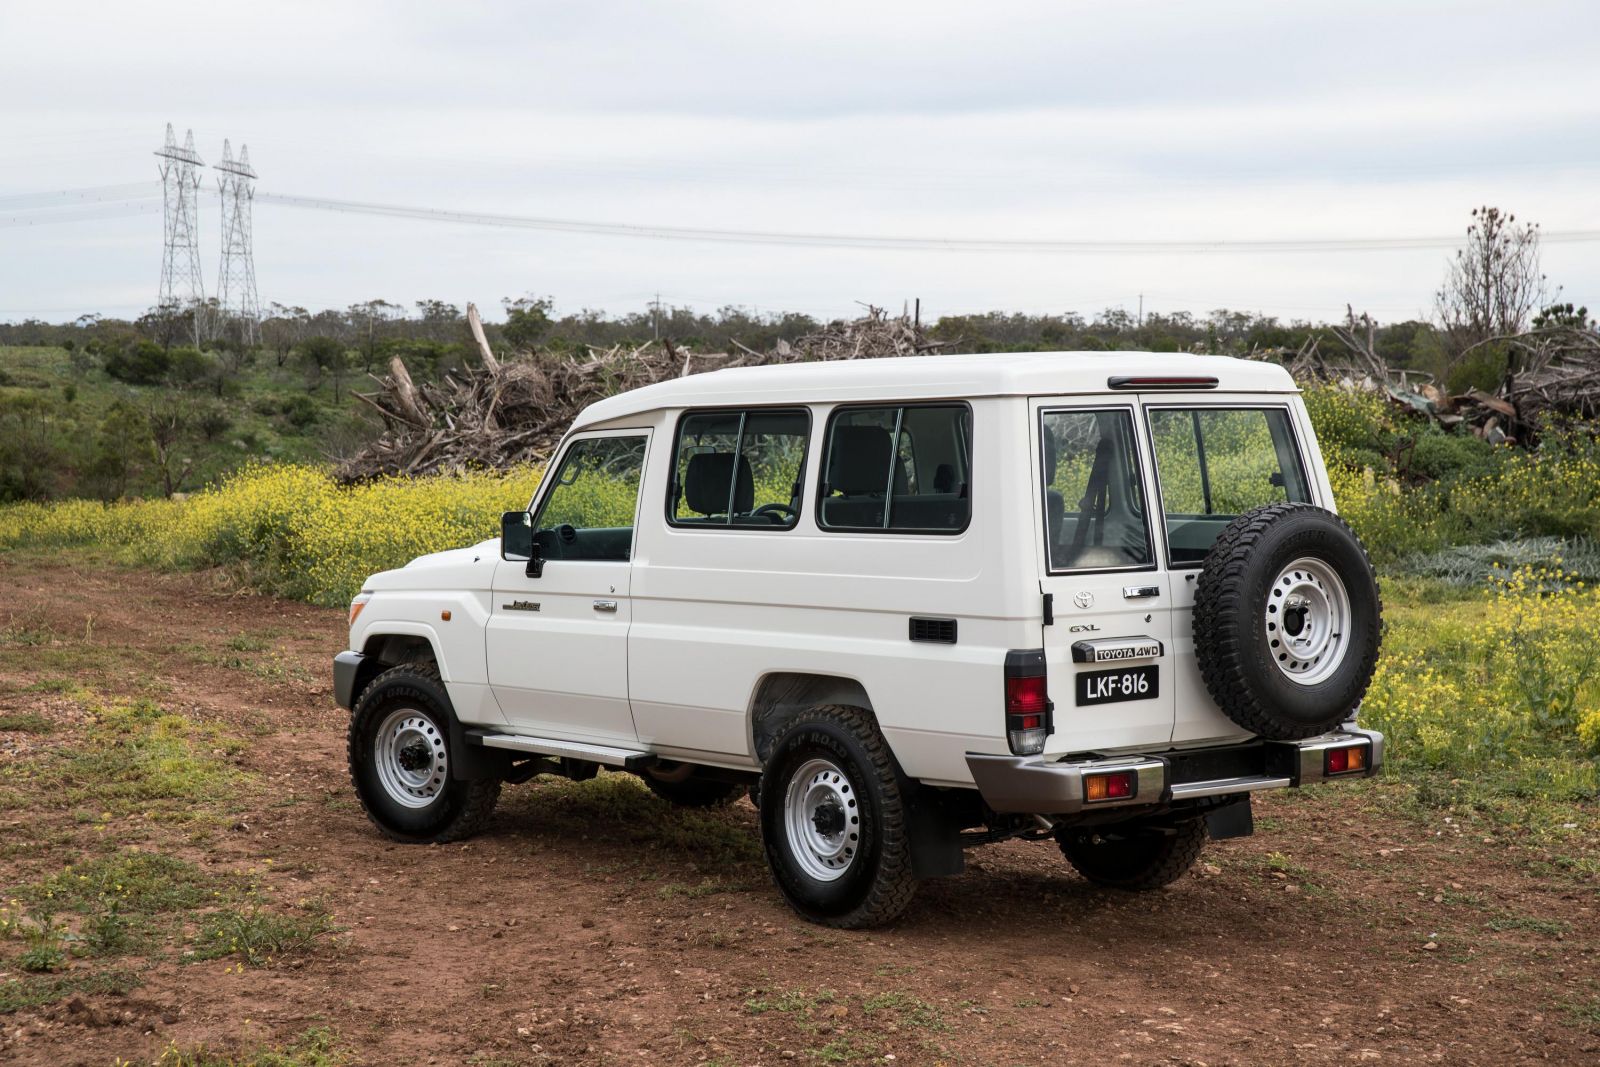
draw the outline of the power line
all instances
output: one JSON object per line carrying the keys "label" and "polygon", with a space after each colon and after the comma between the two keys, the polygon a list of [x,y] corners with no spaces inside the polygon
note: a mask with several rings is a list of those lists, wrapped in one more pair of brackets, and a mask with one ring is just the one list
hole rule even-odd
{"label": "power line", "polygon": [[[1370,251],[1455,248],[1462,242],[1460,235],[1377,238],[1279,238],[1256,240],[1113,240],[929,237],[794,232],[613,223],[494,213],[460,211],[263,192],[257,195],[259,202],[295,208],[467,225],[643,239],[794,246],[845,249],[1092,255],[1099,254],[1218,254]],[[1600,230],[1542,231],[1541,239],[1550,242],[1600,242]]]}
{"label": "power line", "polygon": [[[817,233],[619,223],[421,207],[260,191],[255,198],[258,202],[290,208],[450,224],[640,239],[888,251],[924,251],[1064,255],[1215,255],[1327,253],[1454,249],[1463,242],[1461,234],[1339,238],[1321,237],[1250,239],[1083,239],[936,237],[834,233]],[[39,225],[76,220],[58,209],[57,205],[126,203],[150,198],[157,186],[138,184],[63,190],[0,197],[0,210],[41,211],[37,214],[0,215],[0,226]],[[1541,230],[1541,241],[1548,244],[1589,243],[1600,241],[1600,229]]]}

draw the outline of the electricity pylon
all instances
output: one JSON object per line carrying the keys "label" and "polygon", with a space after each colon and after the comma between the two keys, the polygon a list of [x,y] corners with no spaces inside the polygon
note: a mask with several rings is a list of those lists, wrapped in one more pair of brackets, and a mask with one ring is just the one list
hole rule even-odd
{"label": "electricity pylon", "polygon": [[201,337],[203,308],[205,299],[198,238],[197,197],[200,182],[197,169],[204,165],[195,150],[192,130],[188,131],[182,148],[177,145],[171,123],[166,126],[165,145],[156,153],[163,186],[164,221],[164,251],[158,306],[171,311],[190,309],[194,319],[194,337],[197,345]]}
{"label": "electricity pylon", "polygon": [[222,252],[217,291],[220,315],[225,319],[238,322],[244,343],[254,344],[257,339],[260,315],[253,259],[252,214],[255,173],[250,165],[247,146],[241,146],[239,157],[233,159],[230,143],[225,139],[222,160],[214,168],[219,171],[218,186],[222,208]]}

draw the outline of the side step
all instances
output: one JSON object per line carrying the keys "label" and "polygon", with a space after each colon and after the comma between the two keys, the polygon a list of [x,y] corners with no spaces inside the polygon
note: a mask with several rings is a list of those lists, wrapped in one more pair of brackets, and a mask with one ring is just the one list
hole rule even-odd
{"label": "side step", "polygon": [[655,761],[656,757],[648,753],[596,744],[473,730],[464,732],[468,743],[492,748],[512,750],[532,754],[586,761],[633,771],[641,770]]}

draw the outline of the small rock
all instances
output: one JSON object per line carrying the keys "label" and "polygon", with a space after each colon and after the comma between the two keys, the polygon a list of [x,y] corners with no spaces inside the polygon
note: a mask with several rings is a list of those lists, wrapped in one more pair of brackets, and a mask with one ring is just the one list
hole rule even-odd
{"label": "small rock", "polygon": [[1432,951],[1437,950],[1438,946],[1437,942],[1429,941],[1423,945],[1423,950],[1428,951]]}

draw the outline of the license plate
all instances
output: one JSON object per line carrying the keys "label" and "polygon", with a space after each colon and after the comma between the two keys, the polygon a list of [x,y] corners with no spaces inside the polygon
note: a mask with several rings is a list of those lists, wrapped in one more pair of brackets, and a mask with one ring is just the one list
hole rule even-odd
{"label": "license plate", "polygon": [[1157,698],[1159,675],[1156,665],[1113,670],[1085,672],[1076,675],[1076,704],[1080,706]]}

